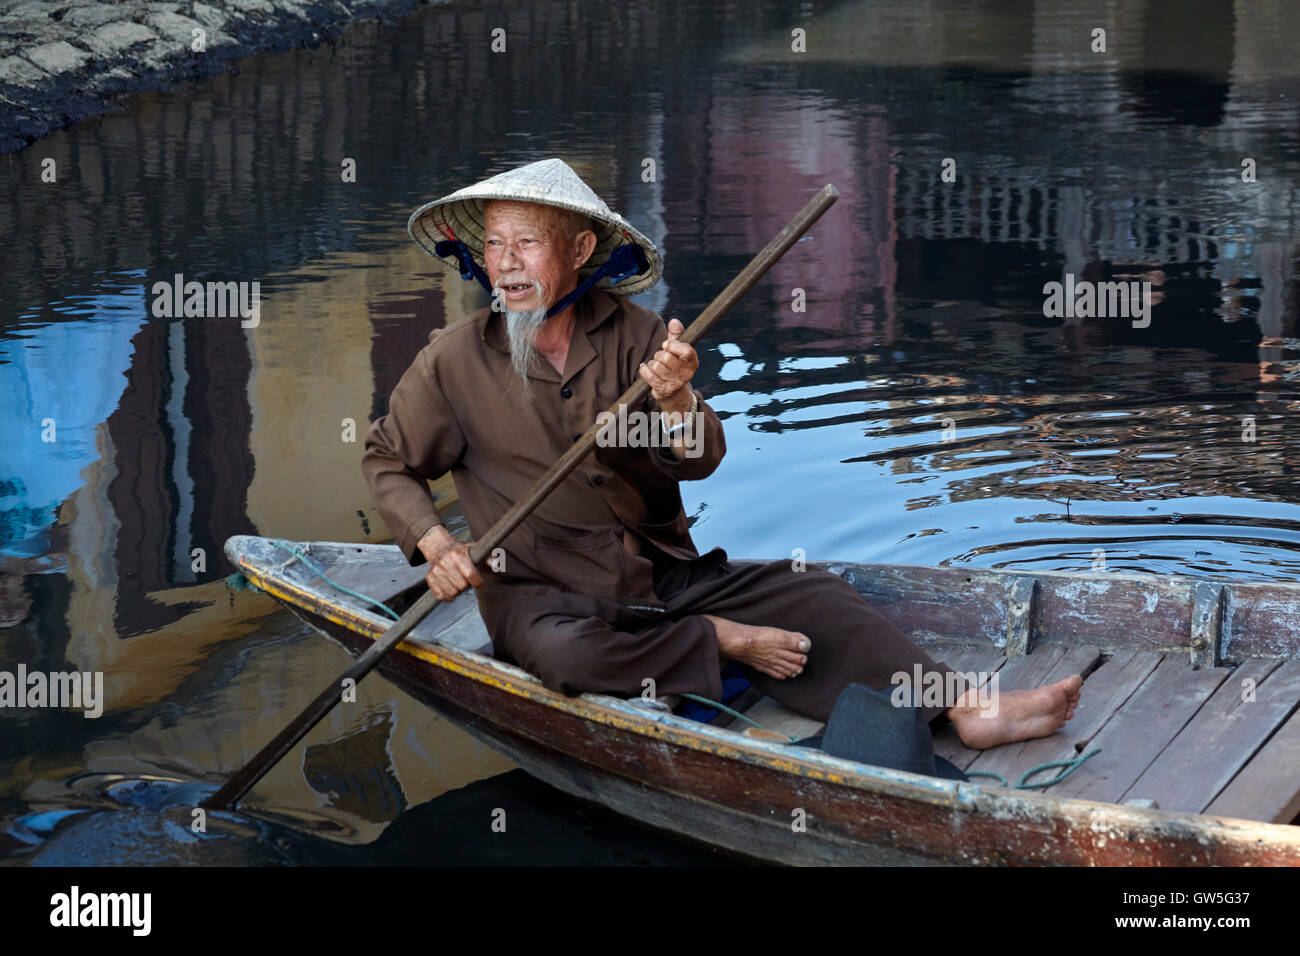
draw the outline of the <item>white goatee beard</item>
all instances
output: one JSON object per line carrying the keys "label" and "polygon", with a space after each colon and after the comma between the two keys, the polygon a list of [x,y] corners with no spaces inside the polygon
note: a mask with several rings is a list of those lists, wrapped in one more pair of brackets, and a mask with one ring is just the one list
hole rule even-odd
{"label": "white goatee beard", "polygon": [[[544,305],[538,308],[529,310],[506,310],[507,332],[513,370],[520,381],[525,395],[529,394],[530,387],[527,373],[537,366],[541,359],[540,353],[535,345],[535,336],[547,319],[547,309]],[[542,296],[542,288],[539,281],[534,280],[534,286]]]}

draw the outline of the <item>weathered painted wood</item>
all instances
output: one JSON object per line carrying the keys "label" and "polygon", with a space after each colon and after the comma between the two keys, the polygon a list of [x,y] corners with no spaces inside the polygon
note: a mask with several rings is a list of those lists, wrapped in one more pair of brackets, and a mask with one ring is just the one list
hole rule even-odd
{"label": "weathered painted wood", "polygon": [[[1154,798],[1162,809],[1200,812],[1207,807],[1294,708],[1300,696],[1300,662],[1253,659],[1239,666],[1169,745],[1124,795]],[[1254,700],[1244,700],[1246,681],[1254,682]]]}
{"label": "weathered painted wood", "polygon": [[1291,823],[1300,813],[1300,711],[1294,713],[1241,770],[1228,785],[1205,809],[1205,814],[1259,820],[1274,823]]}
{"label": "weathered painted wood", "polygon": [[1030,652],[1031,633],[1036,606],[1037,580],[1029,576],[1016,576],[1009,579],[1007,596],[1008,610],[1007,632],[1005,646],[1006,654],[1011,657],[1024,656]]}
{"label": "weathered painted wood", "polygon": [[1034,641],[1087,643],[1109,650],[1121,648],[1158,651],[1188,646],[1190,641],[1191,586],[1188,579],[1114,574],[1039,574],[1040,584]]}
{"label": "weathered painted wood", "polygon": [[826,569],[843,575],[873,607],[912,639],[922,644],[940,642],[1005,645],[1008,617],[1006,573],[974,569],[880,565],[849,565],[825,564]]}
{"label": "weathered painted wood", "polygon": [[[1079,572],[1038,572],[1030,641],[1090,643],[1108,650],[1123,648],[1157,651],[1191,647],[1195,584],[1195,579],[1172,576]],[[1011,611],[1007,578],[1030,577],[1022,572],[884,565],[827,563],[822,566],[846,577],[880,613],[919,643],[950,642],[988,643],[1004,648]],[[1261,612],[1240,616],[1238,640],[1271,648],[1270,654],[1300,653],[1300,586],[1251,586],[1268,606]],[[1273,627],[1271,643],[1258,636],[1260,622]],[[1232,584],[1225,593],[1225,602],[1238,586]]]}
{"label": "weathered painted wood", "polygon": [[331,579],[342,585],[378,601],[386,601],[393,596],[423,581],[428,565],[412,567],[396,549],[377,556],[371,548],[341,545],[325,550],[319,545],[313,545],[310,557],[325,569]]}
{"label": "weathered painted wood", "polygon": [[[276,573],[300,587],[317,593],[323,601],[356,607],[369,606],[326,582],[312,566],[319,567],[335,583],[376,600],[383,601],[422,579],[424,570],[410,566],[395,546],[356,545],[328,542],[307,543],[251,538],[247,547],[251,559],[275,569]],[[302,558],[290,552],[286,548],[295,549]]]}
{"label": "weathered painted wood", "polygon": [[1300,658],[1300,585],[1275,583],[1234,583],[1225,586],[1223,623],[1222,656],[1228,661],[1237,662],[1253,657]]}
{"label": "weathered painted wood", "polygon": [[[1052,795],[1059,797],[1077,797],[1116,804],[1229,675],[1228,668],[1192,669],[1182,654],[1168,654],[1157,666],[1124,706],[1088,744],[1089,749],[1099,747],[1101,751],[1065,780],[1052,788]],[[1151,795],[1134,790],[1129,796],[1141,798]]]}
{"label": "weathered painted wood", "polygon": [[1220,651],[1224,586],[1213,582],[1203,581],[1194,585],[1191,618],[1190,660],[1193,667],[1214,667],[1220,663]]}
{"label": "weathered painted wood", "polygon": [[[784,786],[749,767],[736,767],[732,784],[744,795],[720,802],[698,799],[700,773],[708,770],[691,759],[675,759],[670,747],[662,746],[646,751],[631,773],[611,773],[601,759],[568,759],[549,745],[466,714],[455,721],[539,779],[581,799],[594,800],[650,826],[705,842],[753,859],[797,865],[929,865],[945,863],[942,853],[920,854],[910,847],[868,846],[823,832],[829,828],[821,816],[832,811],[815,786]],[[591,741],[607,753],[622,743],[611,735]],[[799,832],[792,825],[797,810],[807,828]]]}
{"label": "weathered painted wood", "polygon": [[[423,582],[426,567],[411,567],[397,547],[323,542],[301,545],[285,542],[293,546],[324,571],[333,582],[365,596],[387,602],[397,595]],[[451,602],[440,603],[413,629],[408,639],[451,646],[488,655],[492,654],[491,640],[479,614],[473,592],[467,591]],[[371,613],[377,609],[357,598],[328,584],[305,562],[271,545],[264,544],[260,553],[265,561],[274,561],[285,579],[315,594],[323,604]]]}

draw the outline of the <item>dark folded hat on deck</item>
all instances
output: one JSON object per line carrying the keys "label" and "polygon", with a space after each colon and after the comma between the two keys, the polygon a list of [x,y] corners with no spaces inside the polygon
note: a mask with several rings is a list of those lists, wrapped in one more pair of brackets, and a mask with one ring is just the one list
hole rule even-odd
{"label": "dark folded hat on deck", "polygon": [[960,769],[934,752],[932,731],[918,708],[893,706],[889,690],[876,691],[860,683],[850,683],[838,697],[822,737],[799,741],[800,745],[817,747],[833,756],[873,765],[962,781],[969,779]]}

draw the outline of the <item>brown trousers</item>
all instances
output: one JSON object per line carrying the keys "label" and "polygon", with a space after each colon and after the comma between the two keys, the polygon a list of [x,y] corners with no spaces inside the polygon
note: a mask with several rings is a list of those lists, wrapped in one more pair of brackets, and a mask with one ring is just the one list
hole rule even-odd
{"label": "brown trousers", "polygon": [[[546,687],[571,695],[589,691],[627,697],[639,696],[652,678],[656,696],[689,692],[719,701],[722,692],[716,632],[706,613],[744,624],[769,626],[804,633],[812,644],[803,674],[782,681],[741,665],[751,685],[796,712],[826,722],[838,696],[850,681],[878,689],[891,687],[891,675],[903,671],[912,679],[914,665],[946,675],[951,669],[936,662],[866,603],[852,586],[836,574],[818,570],[795,571],[787,560],[766,564],[728,563],[724,550],[717,548],[693,561],[681,561],[656,552],[654,588],[665,609],[568,592],[533,595],[514,601],[500,618],[492,636],[496,654],[538,676]],[[919,708],[929,722],[943,714],[943,707]]]}

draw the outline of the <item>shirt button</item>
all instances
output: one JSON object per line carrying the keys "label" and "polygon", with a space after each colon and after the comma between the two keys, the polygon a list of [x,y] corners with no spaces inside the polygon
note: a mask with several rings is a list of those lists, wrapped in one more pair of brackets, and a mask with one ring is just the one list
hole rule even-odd
{"label": "shirt button", "polygon": [[593,476],[591,480],[594,485],[599,486],[603,484],[604,480],[603,476],[598,474]]}
{"label": "shirt button", "polygon": [[570,387],[564,385],[561,389],[560,393],[563,399],[568,399],[572,397],[573,393]]}

